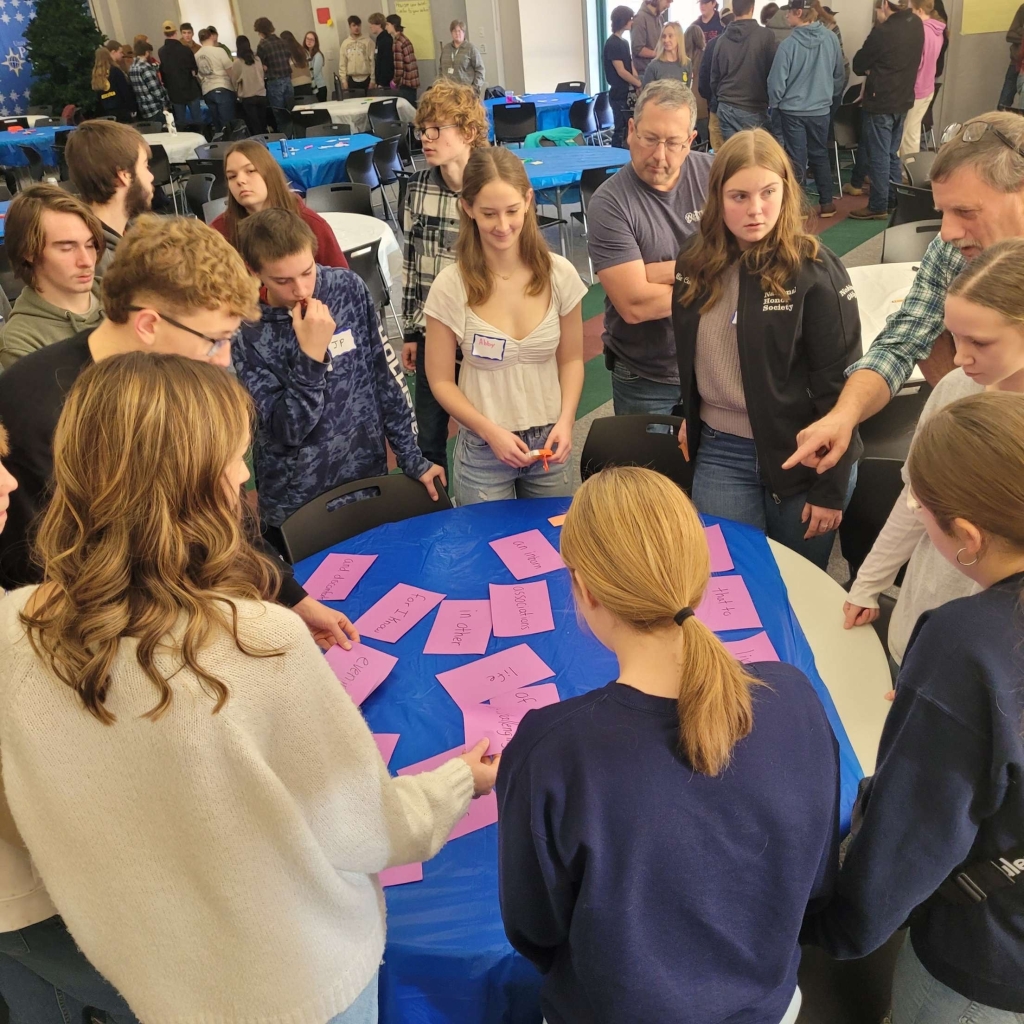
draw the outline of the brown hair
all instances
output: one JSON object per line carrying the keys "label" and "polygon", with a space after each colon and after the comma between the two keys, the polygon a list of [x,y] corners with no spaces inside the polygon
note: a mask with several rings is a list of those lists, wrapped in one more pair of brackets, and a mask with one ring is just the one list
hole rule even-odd
{"label": "brown hair", "polygon": [[136,40],[134,47],[135,56],[140,58],[145,56],[153,51],[153,47],[152,44],[144,40]]}
{"label": "brown hair", "polygon": [[485,260],[478,229],[475,222],[466,212],[462,204],[472,206],[483,187],[493,181],[500,180],[516,189],[526,205],[522,230],[519,239],[519,256],[531,270],[531,279],[525,294],[532,296],[541,295],[549,285],[551,273],[551,255],[538,227],[535,204],[530,196],[531,188],[522,160],[505,148],[489,146],[473,150],[464,172],[460,208],[460,229],[455,254],[467,293],[467,301],[470,306],[482,304],[493,292],[494,282]]}
{"label": "brown hair", "polygon": [[[312,59],[316,54],[321,53],[320,43],[318,33],[312,30],[305,33],[302,45],[307,54],[309,59]],[[310,34],[314,37],[314,44],[312,49],[306,48],[305,41]]]}
{"label": "brown hair", "polygon": [[1000,242],[986,249],[970,263],[954,280],[948,289],[947,295],[960,297],[975,304],[991,309],[1024,330],[1024,239],[1012,238]]}
{"label": "brown hair", "polygon": [[136,130],[128,125],[110,121],[90,120],[84,122],[74,131],[69,133],[65,149],[65,156],[70,177],[79,190],[81,198],[85,203],[106,204],[114,197],[119,183],[117,175],[121,171],[127,171],[134,177],[140,149],[149,154],[149,145]]}
{"label": "brown hair", "polygon": [[217,366],[176,356],[133,352],[104,360],[83,371],[68,395],[54,437],[54,491],[37,537],[37,554],[45,573],[39,606],[20,615],[34,649],[59,679],[79,695],[85,708],[105,725],[116,720],[105,705],[122,639],[131,637],[135,660],[157,690],[158,700],[146,717],[158,719],[173,700],[170,680],[179,667],[188,667],[215,701],[215,714],[229,697],[227,685],[200,665],[202,652],[218,634],[229,634],[240,652],[260,658],[281,652],[248,647],[239,636],[237,599],[272,601],[279,587],[279,573],[271,560],[253,550],[244,530],[244,501],[228,493],[223,476],[251,431],[252,401],[236,379]]}
{"label": "brown hair", "polygon": [[91,88],[97,92],[106,92],[110,87],[109,79],[111,67],[115,66],[111,51],[101,46],[96,50],[91,78]]}
{"label": "brown hair", "polygon": [[259,273],[265,264],[294,255],[309,247],[315,259],[318,249],[317,240],[311,228],[295,213],[282,209],[269,208],[247,218],[242,224],[238,234],[238,250],[245,262],[254,272]]}
{"label": "brown hair", "polygon": [[198,37],[201,44],[212,38],[214,34],[210,28],[205,27],[199,30]]}
{"label": "brown hair", "polygon": [[422,128],[427,123],[455,125],[467,143],[474,148],[487,146],[489,129],[486,111],[477,91],[471,86],[460,84],[444,79],[440,79],[425,91],[418,101],[414,122],[415,127]]}
{"label": "brown hair", "polygon": [[987,112],[966,121],[964,127],[977,122],[985,122],[997,130],[988,130],[975,142],[963,142],[962,131],[941,147],[933,165],[931,175],[932,180],[942,182],[966,165],[973,168],[980,178],[996,191],[1011,193],[1024,190],[1024,158],[999,138],[998,132],[1019,149],[1024,149],[1024,118],[1013,112]]}
{"label": "brown hair", "polygon": [[267,17],[260,17],[254,21],[254,31],[260,34],[267,36],[273,35],[275,31],[273,23]]}
{"label": "brown hair", "polygon": [[287,44],[290,54],[290,58],[293,63],[303,68],[308,67],[308,56],[304,46],[300,44],[292,32],[286,30],[281,33],[280,38]]}
{"label": "brown hair", "polygon": [[157,300],[171,315],[225,307],[232,315],[253,319],[259,319],[257,283],[247,271],[239,255],[221,235],[197,219],[171,218],[148,214],[139,217],[124,235],[102,280],[102,299],[106,317],[116,324],[126,324],[130,315],[129,306],[142,304],[147,297]]}
{"label": "brown hair", "polygon": [[[706,296],[701,312],[711,309],[721,297],[723,273],[732,262],[739,260],[747,271],[760,276],[761,288],[783,298],[803,261],[817,259],[819,245],[818,240],[803,229],[803,193],[797,182],[787,155],[777,141],[764,129],[737,132],[716,152],[709,178],[707,198],[698,233],[680,256],[680,271],[686,279],[680,300],[684,306]],[[723,194],[725,185],[735,174],[749,167],[759,167],[778,174],[782,181],[783,197],[778,221],[766,237],[744,252],[725,225],[723,213]]]}
{"label": "brown hair", "polygon": [[386,25],[386,20],[384,15],[378,11],[368,16],[368,23],[384,28]]}
{"label": "brown hair", "polygon": [[633,467],[608,468],[588,479],[576,493],[562,529],[560,554],[572,574],[574,590],[581,581],[595,600],[636,633],[674,632],[679,638],[682,666],[678,704],[680,749],[694,769],[710,777],[720,774],[728,765],[733,747],[752,730],[753,718],[751,687],[758,682],[731,656],[711,630],[693,615],[678,626],[674,618],[681,609],[698,607],[710,578],[710,555],[700,519],[687,495],[666,477],[647,469]]}
{"label": "brown hair", "polygon": [[610,18],[612,32],[614,33],[624,29],[633,19],[634,13],[631,7],[622,5],[616,7],[611,11]]}
{"label": "brown hair", "polygon": [[9,435],[6,429],[2,423],[0,423],[0,458],[6,458],[10,453]]}
{"label": "brown hair", "polygon": [[466,30],[466,26],[464,22],[460,20],[456,19],[450,23],[449,32],[453,32],[456,28],[460,28],[465,34]]}
{"label": "brown hair", "polygon": [[34,287],[35,265],[46,247],[46,234],[43,224],[43,213],[48,212],[73,214],[79,216],[90,232],[99,258],[106,247],[102,226],[90,208],[79,199],[55,185],[40,183],[17,193],[10,205],[5,221],[7,252],[14,274],[27,285]]}
{"label": "brown hair", "polygon": [[823,24],[831,31],[835,31],[837,23],[835,17],[825,9],[819,0],[811,0],[811,6],[817,14],[817,20]]}
{"label": "brown hair", "polygon": [[915,11],[924,13],[926,15],[931,16],[935,9],[934,0],[910,0],[910,7]]}
{"label": "brown hair", "polygon": [[[298,214],[301,200],[289,189],[287,180],[280,166],[273,158],[266,147],[250,140],[244,140],[231,145],[225,154],[224,165],[226,174],[228,160],[236,153],[243,155],[253,166],[263,179],[267,189],[267,209],[276,208]],[[236,201],[229,188],[227,199],[228,204],[225,214],[225,226],[228,240],[237,250],[239,228],[250,213]]]}

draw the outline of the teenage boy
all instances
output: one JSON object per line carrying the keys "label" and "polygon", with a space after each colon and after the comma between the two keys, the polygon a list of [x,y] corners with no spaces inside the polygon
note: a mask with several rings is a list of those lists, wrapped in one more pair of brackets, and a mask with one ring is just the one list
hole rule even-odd
{"label": "teenage boy", "polygon": [[373,41],[361,34],[361,17],[352,14],[348,19],[349,36],[341,43],[339,55],[339,72],[343,90],[349,90],[354,94],[367,95],[368,91],[375,86],[374,69],[375,54]]}
{"label": "teenage boy", "polygon": [[216,44],[216,37],[210,28],[204,28],[199,31],[200,48],[196,55],[196,60],[205,102],[210,110],[214,129],[219,132],[226,128],[235,117],[235,90],[230,76],[233,60],[223,49]]}
{"label": "teenage boy", "polygon": [[233,60],[233,55],[229,47],[219,41],[219,33],[215,26],[211,25],[207,27],[212,37],[213,45],[217,46],[223,50],[227,55],[227,56]]}
{"label": "teenage boy", "polygon": [[199,52],[200,46],[195,40],[193,26],[187,22],[182,22],[180,26],[181,38],[182,44],[188,48],[194,55]]}
{"label": "teenage boy", "polygon": [[197,68],[193,50],[177,38],[177,27],[172,21],[164,21],[162,28],[165,41],[159,50],[160,72],[169,96],[177,128],[181,131],[187,123],[201,123],[201,90],[197,77]]}
{"label": "teenage boy", "polygon": [[406,475],[421,482],[435,501],[437,497],[435,481],[446,484],[445,469],[426,460],[417,444],[412,402],[398,357],[385,336],[368,290],[358,276],[346,269],[320,267],[316,262],[317,243],[313,232],[296,213],[276,207],[245,218],[239,232],[238,251],[266,290],[259,322],[244,326],[232,353],[236,374],[252,396],[260,418],[254,455],[261,521],[268,541],[280,543],[279,526],[293,511],[340,484],[388,473],[386,439]]}
{"label": "teenage boy", "polygon": [[392,37],[386,29],[386,21],[384,15],[378,11],[369,16],[368,21],[370,34],[375,42],[375,63],[374,77],[378,87],[382,89],[389,89],[395,77],[394,46]]}
{"label": "teenage boy", "polygon": [[733,0],[734,20],[716,40],[713,54],[705,58],[711,61],[711,91],[717,100],[717,113],[723,137],[726,141],[735,133],[746,128],[768,126],[768,78],[778,46],[774,33],[759,24],[754,17],[754,0]]}
{"label": "teenage boy", "polygon": [[102,318],[102,309],[92,291],[98,255],[104,251],[103,228],[93,212],[76,197],[54,185],[39,184],[17,193],[6,215],[7,252],[14,274],[25,283],[0,338],[0,365],[6,370],[22,356],[97,326]]}
{"label": "teenage boy", "polygon": [[267,17],[259,17],[254,23],[254,29],[260,38],[256,53],[264,67],[266,79],[266,94],[268,106],[291,111],[294,101],[294,89],[291,79],[291,70],[290,51],[287,43],[276,34],[273,23]]}
{"label": "teenage boy", "polygon": [[402,311],[404,324],[403,368],[416,376],[415,402],[421,451],[430,462],[447,467],[448,413],[433,396],[425,372],[425,324],[424,305],[430,288],[438,273],[455,260],[455,249],[460,227],[459,199],[465,167],[474,148],[487,145],[488,127],[486,113],[475,88],[441,79],[425,92],[419,103],[414,123],[428,167],[410,176],[403,219],[404,246]]}
{"label": "teenage boy", "polygon": [[399,95],[416,107],[417,97],[420,81],[418,65],[413,45],[404,34],[404,27],[399,15],[389,15],[386,20],[387,30],[393,39],[394,81]]}

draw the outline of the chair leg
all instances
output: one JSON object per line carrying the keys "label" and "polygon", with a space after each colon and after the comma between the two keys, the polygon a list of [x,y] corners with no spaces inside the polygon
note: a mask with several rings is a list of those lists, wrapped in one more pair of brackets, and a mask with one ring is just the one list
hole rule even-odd
{"label": "chair leg", "polygon": [[837,186],[840,197],[842,194],[842,183],[840,157],[838,144],[835,140],[833,144],[837,179]]}
{"label": "chair leg", "polygon": [[389,296],[387,306],[390,311],[391,316],[395,323],[398,329],[398,337],[402,338],[404,334],[404,330],[400,319]]}
{"label": "chair leg", "polygon": [[387,196],[384,186],[382,185],[380,190],[382,202],[385,213],[385,219],[397,224],[389,202]]}

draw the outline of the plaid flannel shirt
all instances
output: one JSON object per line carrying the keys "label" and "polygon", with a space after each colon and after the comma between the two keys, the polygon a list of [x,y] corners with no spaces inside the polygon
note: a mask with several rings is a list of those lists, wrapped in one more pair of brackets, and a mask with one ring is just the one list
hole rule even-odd
{"label": "plaid flannel shirt", "polygon": [[969,263],[956,246],[936,237],[930,243],[921,261],[912,286],[900,309],[888,317],[885,327],[864,356],[847,369],[847,375],[859,370],[873,370],[885,379],[893,395],[897,394],[912,374],[916,363],[930,354],[936,340],[944,330],[944,303],[947,291],[953,280]]}
{"label": "plaid flannel shirt", "polygon": [[455,262],[455,251],[460,225],[458,194],[446,186],[439,168],[429,168],[412,175],[408,184],[403,222],[404,243],[402,311],[406,336],[425,330],[424,304],[433,281],[444,268]]}
{"label": "plaid flannel shirt", "polygon": [[171,104],[166,91],[160,83],[156,67],[143,58],[135,58],[129,70],[129,78],[136,97],[139,114],[144,120],[160,117],[165,109],[170,109]]}
{"label": "plaid flannel shirt", "polygon": [[403,33],[395,33],[393,51],[395,71],[394,79],[396,87],[418,88],[420,84],[418,65],[413,45]]}
{"label": "plaid flannel shirt", "polygon": [[291,56],[287,43],[274,33],[262,39],[257,48],[257,54],[264,66],[267,80],[291,79]]}

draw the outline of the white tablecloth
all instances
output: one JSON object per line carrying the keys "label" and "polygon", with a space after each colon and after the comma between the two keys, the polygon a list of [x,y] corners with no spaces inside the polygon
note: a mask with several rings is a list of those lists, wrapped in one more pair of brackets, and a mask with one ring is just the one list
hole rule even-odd
{"label": "white tablecloth", "polygon": [[402,281],[402,252],[392,228],[383,219],[352,213],[327,212],[319,214],[332,228],[343,251],[380,239],[379,260],[382,271],[390,289],[392,302],[396,310],[400,312]]}
{"label": "white tablecloth", "polygon": [[183,163],[190,159],[195,159],[197,146],[206,145],[207,140],[202,134],[190,132],[179,132],[175,134],[165,133],[151,133],[141,135],[150,145],[159,145],[164,148],[171,163]]}
{"label": "white tablecloth", "polygon": [[[861,319],[863,348],[866,353],[883,329],[889,315],[898,310],[910,289],[919,263],[902,263],[849,268],[848,272],[857,296]],[[919,384],[924,382],[924,376],[916,365],[908,383]]]}
{"label": "white tablecloth", "polygon": [[[47,115],[27,115],[28,126],[31,128],[35,128],[39,121],[52,120],[54,125],[59,125],[61,121],[59,113],[55,116]],[[15,115],[19,117],[23,115]]]}
{"label": "white tablecloth", "polygon": [[[371,103],[390,97],[366,97],[352,98],[340,101],[329,101],[311,104],[297,104],[295,109],[322,109],[328,111],[333,123],[346,123],[351,125],[353,133],[369,131],[368,108]],[[415,116],[415,109],[405,98],[397,98],[397,110],[401,120],[406,123],[411,123]]]}

